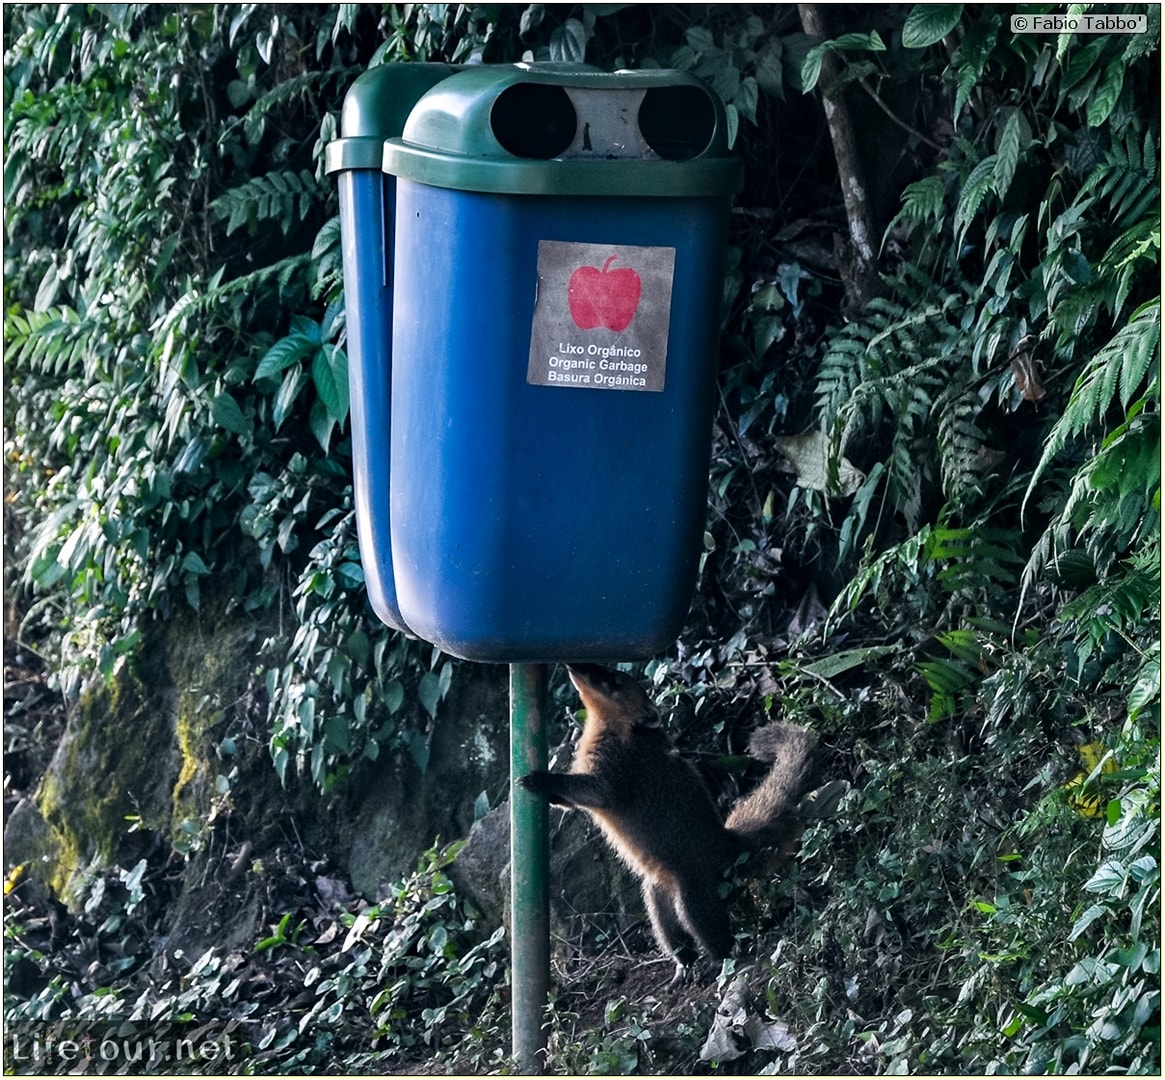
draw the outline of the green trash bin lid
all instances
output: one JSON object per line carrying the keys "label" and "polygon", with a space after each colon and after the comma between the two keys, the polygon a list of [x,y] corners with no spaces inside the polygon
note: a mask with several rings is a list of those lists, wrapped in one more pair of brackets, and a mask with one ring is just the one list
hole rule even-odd
{"label": "green trash bin lid", "polygon": [[325,150],[325,169],[330,174],[352,169],[381,169],[385,138],[400,135],[411,110],[419,98],[432,87],[458,70],[455,66],[438,63],[392,63],[370,68],[354,81],[346,94],[341,113],[341,138],[329,142]]}
{"label": "green trash bin lid", "polygon": [[443,188],[481,192],[553,195],[678,196],[728,196],[743,186],[743,166],[728,150],[726,114],[718,96],[697,78],[681,72],[657,69],[607,73],[573,65],[516,64],[467,67],[438,83],[416,102],[399,137],[388,137],[383,146],[383,169],[389,174]]}

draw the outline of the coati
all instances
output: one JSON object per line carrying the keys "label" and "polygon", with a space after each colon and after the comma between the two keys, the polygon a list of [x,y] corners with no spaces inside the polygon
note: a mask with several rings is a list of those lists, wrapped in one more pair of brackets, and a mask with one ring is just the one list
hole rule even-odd
{"label": "coati", "polygon": [[641,879],[643,896],[658,945],[675,959],[677,981],[696,954],[693,945],[717,962],[729,954],[733,940],[719,886],[723,872],[744,851],[780,845],[791,833],[793,809],[810,784],[815,739],[804,729],[777,721],[755,731],[748,748],[751,756],[774,763],[766,776],[752,792],[737,802],[724,822],[696,767],[683,759],[661,727],[660,713],[638,682],[626,674],[593,664],[572,664],[567,671],[588,713],[569,773],[533,772],[519,779],[527,790],[545,795],[552,804],[584,809],[594,817],[618,855]]}

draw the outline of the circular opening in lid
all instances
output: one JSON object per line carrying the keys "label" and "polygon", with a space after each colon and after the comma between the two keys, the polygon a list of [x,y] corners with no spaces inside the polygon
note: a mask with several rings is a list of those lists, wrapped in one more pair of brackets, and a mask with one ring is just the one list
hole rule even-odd
{"label": "circular opening in lid", "polygon": [[708,148],[715,133],[716,113],[708,92],[698,86],[655,87],[647,90],[640,108],[638,118],[639,127],[644,139],[654,152],[666,160],[684,161],[697,156]]}
{"label": "circular opening in lid", "polygon": [[561,86],[527,83],[520,83],[508,88],[500,94],[491,109],[490,122],[495,138],[506,151],[518,157],[547,160],[560,156],[573,142],[577,125],[575,110],[567,94]]}

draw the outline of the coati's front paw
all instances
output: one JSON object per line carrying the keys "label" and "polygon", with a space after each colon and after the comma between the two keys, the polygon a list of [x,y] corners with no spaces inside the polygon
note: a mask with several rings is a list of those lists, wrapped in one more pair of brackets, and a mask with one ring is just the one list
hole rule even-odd
{"label": "coati's front paw", "polygon": [[559,780],[554,773],[539,770],[518,778],[518,782],[523,788],[531,793],[544,796],[552,804],[569,807],[570,803],[561,793]]}
{"label": "coati's front paw", "polygon": [[526,790],[536,794],[549,794],[553,783],[552,774],[546,771],[534,771],[519,778],[518,783]]}

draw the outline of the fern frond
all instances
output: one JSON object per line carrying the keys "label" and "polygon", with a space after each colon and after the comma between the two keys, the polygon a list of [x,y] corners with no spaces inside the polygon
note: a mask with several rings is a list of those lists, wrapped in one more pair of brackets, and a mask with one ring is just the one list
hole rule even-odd
{"label": "fern frond", "polygon": [[[1077,597],[1065,604],[1058,614],[1057,621],[1068,633],[1081,636],[1098,645],[1109,632],[1121,633],[1142,624],[1159,621],[1161,602],[1161,577],[1159,561],[1129,559],[1121,562],[1119,568],[1102,581],[1087,588]],[[1159,545],[1147,545],[1145,551],[1159,555]]]}
{"label": "fern frond", "polygon": [[961,660],[929,656],[927,660],[918,663],[915,668],[923,677],[932,694],[927,713],[928,722],[956,716],[966,708],[971,697],[970,691],[981,679],[980,674]]}
{"label": "fern frond", "polygon": [[924,570],[925,559],[924,552],[931,536],[930,525],[924,525],[914,534],[901,543],[889,548],[870,561],[865,561],[854,576],[845,586],[832,605],[826,619],[825,632],[827,636],[835,630],[837,625],[853,614],[868,595],[880,600],[884,580],[900,579],[915,580]]}
{"label": "fern frond", "polygon": [[1081,189],[1078,199],[1093,194],[1108,203],[1115,226],[1122,229],[1134,224],[1160,200],[1160,186],[1155,182],[1157,165],[1157,146],[1151,130],[1147,131],[1142,142],[1134,131],[1130,130],[1123,139],[1115,140],[1104,160],[1092,172]]}
{"label": "fern frond", "polygon": [[865,349],[865,343],[850,336],[838,335],[830,342],[819,367],[815,394],[818,414],[824,422],[834,418],[862,380]]}
{"label": "fern frond", "polygon": [[898,347],[898,351],[908,354],[919,349],[918,341],[911,336],[912,328],[923,327],[933,331],[935,320],[946,312],[950,306],[952,297],[940,303],[933,303],[920,307],[898,308],[899,316],[895,321],[884,323],[881,329],[873,336],[868,345],[868,349],[872,352],[888,342],[894,342]]}
{"label": "fern frond", "polygon": [[963,184],[954,218],[954,226],[958,243],[961,247],[965,234],[986,196],[995,189],[996,175],[997,155],[993,154],[982,159],[970,172]]}
{"label": "fern frond", "polygon": [[[1145,132],[1143,144],[1143,151],[1141,159],[1142,167],[1149,180],[1155,180],[1157,173],[1158,151],[1152,127],[1148,127]],[[1132,139],[1132,132],[1130,132],[1130,142]],[[1159,21],[1159,11],[1157,17]]]}
{"label": "fern frond", "polygon": [[313,204],[324,199],[324,189],[307,169],[297,171],[278,171],[255,177],[243,184],[222,194],[209,205],[214,220],[228,220],[226,232],[228,236],[240,228],[271,220],[278,221],[285,235],[289,232],[292,226],[307,217]]}
{"label": "fern frond", "polygon": [[981,458],[986,439],[976,421],[982,410],[982,402],[974,390],[966,389],[957,393],[945,395],[936,407],[939,411],[937,440],[940,456],[940,469],[944,491],[948,502],[957,503],[965,494],[978,488],[978,482],[982,471]]}
{"label": "fern frond", "polygon": [[1122,407],[1127,408],[1158,353],[1160,345],[1160,297],[1141,306],[1105,346],[1097,352],[1077,381],[1065,410],[1050,432],[1022,503],[1022,512],[1041,477],[1055,457],[1075,438],[1084,434],[1095,425],[1099,425],[1118,394]]}
{"label": "fern frond", "polygon": [[1141,409],[1135,409],[1135,415],[1106,438],[1099,451],[1074,475],[1068,500],[1060,513],[1060,519],[1074,528],[1078,540],[1083,541],[1098,567],[1106,567],[1119,552],[1133,545],[1139,537],[1156,528],[1158,515],[1151,508],[1159,499],[1160,473],[1160,434],[1155,415],[1151,418]]}
{"label": "fern frond", "polygon": [[1017,550],[1020,540],[1018,531],[980,527],[970,528],[936,527],[925,550],[929,560],[944,564],[937,577],[951,592],[978,593],[985,589],[1011,590],[1017,581],[1016,568],[1025,562]]}
{"label": "fern frond", "polygon": [[927,459],[922,455],[926,445],[922,440],[897,432],[886,460],[887,486],[887,496],[894,509],[904,517],[908,531],[916,531],[922,523],[922,512],[924,483],[930,479]]}
{"label": "fern frond", "polygon": [[276,279],[280,288],[285,288],[295,273],[309,266],[311,262],[310,252],[291,256],[271,265],[221,284],[222,269],[211,279],[205,292],[197,292],[192,289],[179,298],[172,309],[151,327],[151,331],[159,338],[164,338],[166,334],[186,316],[214,309],[228,297],[238,294],[250,296]]}
{"label": "fern frond", "polygon": [[24,316],[17,321],[11,314],[5,324],[5,352],[31,368],[47,374],[62,375],[70,371],[83,361],[87,343],[93,330],[88,320],[71,307],[61,306],[38,311],[25,311]]}
{"label": "fern frond", "polygon": [[883,247],[895,228],[902,224],[908,228],[923,224],[936,231],[943,214],[945,195],[945,185],[941,176],[936,173],[908,185],[903,191],[901,208],[886,228],[883,238]]}
{"label": "fern frond", "polygon": [[1109,273],[1121,270],[1128,264],[1140,258],[1151,257],[1153,252],[1160,250],[1160,214],[1152,214],[1135,223],[1114,240],[1098,264],[1098,272]]}
{"label": "fern frond", "polygon": [[1159,5],[1147,5],[1147,29],[1145,33],[1128,35],[1122,56],[1126,63],[1130,65],[1136,60],[1156,50],[1159,46],[1161,39],[1161,11]]}
{"label": "fern frond", "polygon": [[1067,548],[1068,529],[1063,523],[1055,522],[1036,540],[1020,575],[1020,598],[1016,608],[1016,619],[1017,623],[1027,595],[1045,567],[1056,564],[1056,551],[1064,552]]}
{"label": "fern frond", "polygon": [[1121,234],[1110,246],[1098,265],[1097,270],[1099,277],[1116,277],[1117,287],[1112,306],[1114,316],[1120,312],[1132,288],[1134,273],[1147,261],[1152,265],[1159,263],[1161,221],[1159,213],[1150,215],[1136,222]]}
{"label": "fern frond", "polygon": [[305,95],[315,89],[325,87],[328,83],[336,81],[338,73],[334,70],[322,70],[320,71],[309,71],[299,75],[283,79],[262,95],[251,105],[247,115],[257,112],[264,115],[274,107]]}
{"label": "fern frond", "polygon": [[298,98],[306,98],[312,91],[325,88],[328,83],[335,82],[338,74],[335,70],[310,71],[282,80],[255,100],[241,120],[249,142],[256,145],[262,139],[269,114],[275,109]]}
{"label": "fern frond", "polygon": [[[890,449],[885,461],[888,497],[914,530],[920,526],[924,488],[938,479],[927,465],[932,459],[938,404],[971,346],[966,329],[973,291],[965,285],[941,290],[931,276],[912,264],[905,264],[894,283],[894,296],[875,299],[867,305],[861,323],[847,327],[831,340],[818,373],[816,404],[822,429],[829,435],[831,455],[838,460],[857,431],[889,428]],[[970,465],[961,474],[970,477]]]}

